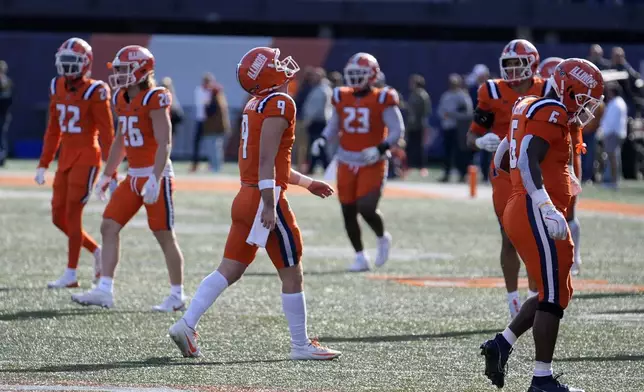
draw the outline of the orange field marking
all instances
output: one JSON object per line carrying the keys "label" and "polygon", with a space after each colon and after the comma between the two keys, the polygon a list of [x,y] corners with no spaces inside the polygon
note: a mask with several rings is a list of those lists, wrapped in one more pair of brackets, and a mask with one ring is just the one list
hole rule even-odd
{"label": "orange field marking", "polygon": [[[394,281],[398,283],[421,287],[425,287],[474,288],[505,288],[505,283],[502,278],[490,277],[465,278],[453,277],[409,277],[378,275],[370,275],[369,279]],[[617,284],[611,284],[607,281],[603,280],[595,280],[573,279],[573,287],[578,290],[593,291],[626,292],[644,292],[644,286]],[[519,288],[527,288],[528,284],[527,279],[521,278],[519,281]]]}

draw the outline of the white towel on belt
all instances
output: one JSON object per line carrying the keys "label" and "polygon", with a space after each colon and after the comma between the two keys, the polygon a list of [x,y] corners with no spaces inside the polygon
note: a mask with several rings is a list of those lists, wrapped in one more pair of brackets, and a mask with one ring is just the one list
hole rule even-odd
{"label": "white towel on belt", "polygon": [[[261,215],[263,208],[264,202],[260,199],[258,209],[250,232],[246,240],[247,243],[251,245],[260,247],[265,248],[268,237],[270,233],[269,229],[264,227],[261,222]],[[274,198],[276,205],[278,204],[281,192],[281,187],[277,186],[274,189]]]}

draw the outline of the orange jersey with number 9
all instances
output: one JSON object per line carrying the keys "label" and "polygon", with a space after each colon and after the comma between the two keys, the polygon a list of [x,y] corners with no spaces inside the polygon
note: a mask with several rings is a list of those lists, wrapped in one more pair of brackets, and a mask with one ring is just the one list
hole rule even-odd
{"label": "orange jersey with number 9", "polygon": [[291,153],[295,138],[295,126],[296,106],[294,101],[289,95],[282,93],[272,93],[265,97],[255,97],[248,101],[243,111],[241,129],[241,137],[238,155],[239,169],[242,183],[257,185],[259,178],[259,164],[261,129],[265,119],[271,117],[283,117],[288,123],[288,127],[283,133],[275,160],[275,177],[276,185],[286,189],[289,180],[291,168]]}
{"label": "orange jersey with number 9", "polygon": [[544,186],[558,210],[565,214],[571,198],[570,175],[568,166],[571,152],[569,118],[565,106],[557,100],[532,96],[524,98],[516,103],[513,110],[508,138],[510,142],[510,164],[513,195],[523,195],[527,194],[521,174],[521,166],[527,164],[527,152],[528,140],[535,136],[544,139],[549,145],[548,151],[540,164]]}
{"label": "orange jersey with number 9", "polygon": [[169,111],[172,101],[171,93],[164,87],[157,87],[140,91],[136,97],[130,99],[126,94],[126,90],[122,88],[116,91],[113,97],[113,103],[118,121],[118,137],[123,137],[129,167],[134,169],[154,166],[156,153],[158,145],[155,140],[150,111],[165,108]]}
{"label": "orange jersey with number 9", "polygon": [[369,147],[377,146],[386,139],[388,131],[383,119],[383,112],[386,108],[399,105],[398,95],[394,89],[389,87],[379,88],[373,88],[363,95],[356,96],[352,87],[340,87],[333,90],[332,102],[335,107],[339,121],[339,137],[340,145],[344,150],[356,152]]}

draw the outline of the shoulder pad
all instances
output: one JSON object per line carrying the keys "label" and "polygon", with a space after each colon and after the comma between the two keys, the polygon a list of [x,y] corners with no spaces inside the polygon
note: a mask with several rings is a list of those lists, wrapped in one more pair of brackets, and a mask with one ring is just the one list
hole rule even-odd
{"label": "shoulder pad", "polygon": [[147,91],[142,101],[142,106],[145,106],[152,110],[164,108],[171,106],[171,95],[169,91],[164,87],[155,87]]}
{"label": "shoulder pad", "polygon": [[568,117],[566,107],[560,102],[554,99],[546,98],[541,98],[533,101],[528,107],[526,113],[526,118],[531,120],[549,122],[564,126],[567,126],[568,122]]}
{"label": "shoulder pad", "polygon": [[[485,98],[496,100],[502,98],[501,89],[499,85],[500,80],[496,79],[489,79],[479,87],[479,99],[482,99],[481,95],[487,96]],[[481,93],[485,92],[485,94]]]}
{"label": "shoulder pad", "polygon": [[268,95],[261,100],[257,106],[256,111],[267,117],[283,117],[290,121],[295,118],[296,110],[296,105],[292,97],[284,93],[277,92]]}
{"label": "shoulder pad", "polygon": [[379,91],[378,98],[378,102],[385,106],[397,106],[399,103],[399,97],[397,92],[393,87],[386,86]]}
{"label": "shoulder pad", "polygon": [[109,89],[106,84],[102,81],[98,80],[91,80],[88,87],[83,95],[83,100],[90,100],[105,101],[110,99]]}
{"label": "shoulder pad", "polygon": [[335,87],[333,90],[332,98],[332,102],[334,105],[339,103],[343,101],[343,99],[347,94],[351,94],[351,88],[343,86],[341,87]]}

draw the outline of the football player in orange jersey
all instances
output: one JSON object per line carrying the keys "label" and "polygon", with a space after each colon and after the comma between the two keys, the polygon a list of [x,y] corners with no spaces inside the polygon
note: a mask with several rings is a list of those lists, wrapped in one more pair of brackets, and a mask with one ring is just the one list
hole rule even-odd
{"label": "football player in orange jersey", "polygon": [[291,336],[291,349],[290,358],[294,360],[326,360],[338,357],[342,353],[324,347],[308,337],[306,306],[303,288],[303,270],[300,262],[303,246],[300,230],[284,193],[290,184],[306,188],[315,195],[324,198],[333,194],[333,189],[325,182],[312,180],[291,168],[291,154],[295,136],[295,102],[287,93],[288,83],[300,69],[291,56],[281,60],[279,48],[257,47],[245,53],[237,67],[237,76],[240,86],[252,96],[244,108],[241,127],[241,138],[238,155],[241,186],[231,208],[232,224],[224,250],[224,256],[216,271],[203,279],[183,317],[170,327],[169,333],[184,357],[196,357],[201,355],[197,343],[196,327],[201,317],[227,287],[239,280],[254,259],[259,247],[264,247],[277,270],[282,283],[282,304]]}
{"label": "football player in orange jersey", "polygon": [[587,124],[593,117],[603,98],[603,80],[600,70],[586,59],[566,59],[557,66],[551,79],[553,91],[543,98],[532,96],[526,97],[515,103],[508,137],[510,146],[509,164],[511,171],[512,193],[505,210],[503,221],[506,232],[525,264],[530,276],[537,281],[538,297],[531,297],[524,303],[520,311],[505,330],[481,346],[485,361],[485,375],[499,388],[503,387],[508,359],[514,345],[519,337],[532,328],[535,345],[535,361],[534,376],[528,392],[557,392],[580,391],[562,384],[553,376],[552,363],[560,322],[572,296],[571,268],[573,264],[574,247],[565,217],[571,198],[579,189],[574,190],[569,164],[572,157],[570,133]]}
{"label": "football player in orange jersey", "polygon": [[101,251],[95,240],[82,229],[82,216],[84,207],[90,197],[101,163],[101,153],[106,159],[114,136],[109,89],[104,82],[89,78],[93,59],[92,49],[87,42],[79,38],[70,38],[61,45],[55,56],[55,64],[59,76],[52,78],[49,88],[50,99],[48,124],[44,139],[44,145],[34,181],[41,185],[45,184],[45,173],[60,147],[58,166],[53,184],[52,213],[53,224],[68,236],[68,259],[66,271],[59,279],[48,283],[49,288],[79,287],[76,271],[82,246],[94,254],[94,280],[99,276],[101,260]]}
{"label": "football player in orange jersey", "polygon": [[[543,96],[549,91],[549,84],[538,76],[536,71],[540,61],[538,50],[528,40],[516,39],[506,45],[501,54],[500,60],[500,68],[502,79],[489,80],[481,85],[478,91],[478,101],[473,120],[467,136],[467,143],[472,149],[496,152],[501,139],[507,135],[513,105],[520,96],[530,95]],[[521,306],[521,301],[518,291],[518,278],[521,264],[516,251],[504,231],[502,223],[503,212],[511,191],[507,152],[502,154],[495,154],[490,167],[490,177],[493,193],[493,205],[501,229],[502,241],[500,260],[507,292],[507,299],[511,318],[517,314]],[[536,295],[536,286],[529,276],[529,286],[528,297]]]}
{"label": "football player in orange jersey", "polygon": [[[579,274],[582,261],[580,255],[580,223],[576,215],[576,207],[578,196],[573,196],[567,210],[567,220],[574,246],[574,263],[570,273],[574,276]],[[585,145],[583,141],[582,129],[579,126],[575,129],[571,129],[570,135],[573,148],[573,160],[569,169],[573,176],[572,181],[579,183],[582,177],[581,166],[581,156],[585,151]],[[541,62],[538,69],[539,75],[544,79],[549,79],[552,75],[557,65],[565,60],[558,57],[550,57]]]}
{"label": "football player in orange jersey", "polygon": [[366,271],[370,269],[369,260],[364,250],[358,218],[359,213],[376,234],[378,247],[375,265],[380,267],[388,260],[392,239],[391,235],[385,231],[383,217],[377,207],[381,197],[388,170],[388,161],[390,147],[396,145],[404,133],[404,125],[399,107],[399,96],[393,88],[386,86],[382,88],[374,87],[381,76],[380,67],[375,57],[367,53],[357,53],[350,58],[344,70],[346,87],[338,87],[333,90],[332,102],[335,109],[321,137],[312,144],[312,154],[319,154],[329,139],[339,137],[339,146],[335,157],[338,162],[337,173],[338,196],[340,201],[346,230],[351,243],[356,253],[354,263],[350,265],[349,271],[354,272]]}
{"label": "football player in orange jersey", "polygon": [[173,171],[170,155],[172,141],[170,116],[169,112],[172,100],[171,94],[165,87],[155,87],[154,72],[155,60],[149,49],[136,45],[120,48],[112,62],[107,65],[114,71],[109,80],[111,87],[115,90],[112,101],[118,118],[118,135],[115,139],[102,175],[94,189],[100,198],[104,200],[106,187],[120,163],[127,157],[129,165],[128,175],[112,194],[104,213],[101,228],[103,243],[101,276],[97,285],[93,290],[72,296],[72,300],[83,305],[95,305],[109,308],[113,306],[113,280],[120,253],[120,231],[143,205],[146,209],[149,227],[156,238],[164,254],[171,287],[170,294],[160,305],[153,307],[155,311],[168,312],[183,310],[185,306],[185,298],[183,292],[183,257],[178,245],[174,230]]}

